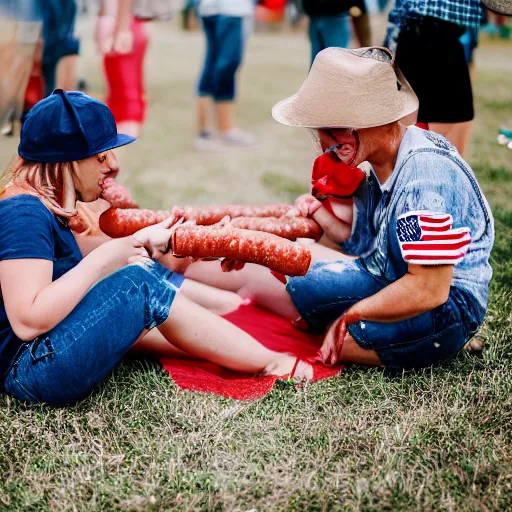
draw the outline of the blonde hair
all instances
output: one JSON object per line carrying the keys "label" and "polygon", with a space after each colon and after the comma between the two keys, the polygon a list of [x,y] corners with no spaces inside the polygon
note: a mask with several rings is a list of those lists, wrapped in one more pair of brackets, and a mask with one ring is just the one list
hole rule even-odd
{"label": "blonde hair", "polygon": [[76,214],[76,210],[67,210],[60,204],[64,201],[65,185],[66,179],[71,179],[74,172],[71,162],[55,163],[43,163],[26,160],[18,156],[16,160],[12,163],[0,179],[0,193],[3,193],[8,186],[16,186],[24,190],[28,194],[37,196],[47,207],[54,215],[69,218]]}

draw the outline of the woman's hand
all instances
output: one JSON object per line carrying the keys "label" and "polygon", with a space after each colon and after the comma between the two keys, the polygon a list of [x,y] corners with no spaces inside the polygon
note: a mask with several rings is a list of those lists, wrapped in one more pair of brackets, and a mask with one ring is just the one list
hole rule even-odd
{"label": "woman's hand", "polygon": [[128,264],[149,260],[150,256],[144,245],[139,242],[134,236],[129,236],[121,238],[112,239],[93,250],[87,257],[96,260],[102,269],[101,273],[103,277]]}
{"label": "woman's hand", "polygon": [[170,216],[162,222],[142,229],[134,233],[133,237],[142,245],[146,248],[151,258],[155,259],[159,259],[170,250],[170,239],[174,231],[174,227],[178,225],[174,216]]}

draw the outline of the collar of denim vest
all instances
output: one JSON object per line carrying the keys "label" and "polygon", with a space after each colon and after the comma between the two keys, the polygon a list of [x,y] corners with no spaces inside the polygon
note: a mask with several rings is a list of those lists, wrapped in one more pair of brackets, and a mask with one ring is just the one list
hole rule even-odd
{"label": "collar of denim vest", "polygon": [[431,145],[431,143],[425,136],[426,131],[415,126],[409,126],[402,140],[399,148],[395,166],[391,175],[385,183],[380,186],[382,192],[387,194],[391,192],[400,174],[400,172],[406,159],[417,150],[424,148]]}

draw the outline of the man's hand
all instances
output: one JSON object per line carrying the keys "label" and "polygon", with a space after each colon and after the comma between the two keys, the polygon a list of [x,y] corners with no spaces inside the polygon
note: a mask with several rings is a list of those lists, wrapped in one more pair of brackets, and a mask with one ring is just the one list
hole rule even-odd
{"label": "man's hand", "polygon": [[337,320],[329,327],[317,357],[317,360],[326,365],[333,365],[340,361],[342,353],[344,340],[347,334],[347,326],[360,320],[360,315],[356,312],[354,308],[351,308],[341,317]]}
{"label": "man's hand", "polygon": [[322,203],[318,200],[312,195],[308,193],[300,196],[296,199],[294,206],[286,215],[287,216],[295,217],[296,216],[308,217],[312,217],[315,212],[322,207]]}
{"label": "man's hand", "polygon": [[221,268],[223,272],[228,272],[241,270],[245,267],[245,262],[239,260],[235,260],[227,258],[224,258],[221,263]]}
{"label": "man's hand", "polygon": [[349,239],[352,231],[352,224],[344,221],[331,214],[326,208],[322,207],[314,213],[313,218],[320,226],[323,230],[325,236],[333,242],[337,244],[341,243]]}
{"label": "man's hand", "polygon": [[170,270],[177,273],[184,274],[186,270],[193,261],[193,259],[189,257],[175,257],[171,252],[167,252],[167,253],[160,256],[161,257],[156,258],[159,263]]}

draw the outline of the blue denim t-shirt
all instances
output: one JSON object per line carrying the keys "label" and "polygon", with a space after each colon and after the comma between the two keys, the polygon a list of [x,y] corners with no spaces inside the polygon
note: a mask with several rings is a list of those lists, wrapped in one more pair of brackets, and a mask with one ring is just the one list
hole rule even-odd
{"label": "blue denim t-shirt", "polygon": [[[53,272],[52,281],[56,280],[72,268],[81,260],[82,256],[75,239],[69,228],[50,212],[37,197],[29,195],[19,195],[0,201],[0,223],[2,227],[0,241],[0,260],[33,258],[53,261]],[[4,308],[3,298],[0,298],[0,385],[21,343],[12,330]]]}
{"label": "blue denim t-shirt", "polygon": [[366,181],[359,189],[354,199],[355,217],[351,238],[340,246],[343,251],[361,257],[361,261],[371,273],[390,283],[400,279],[407,271],[408,264],[403,259],[397,234],[397,218],[404,213],[420,210],[453,215],[453,229],[465,227],[470,228],[471,242],[468,251],[463,260],[454,267],[452,286],[462,289],[474,298],[481,310],[486,311],[488,295],[488,287],[492,274],[489,259],[494,240],[494,225],[491,211],[472,171],[449,142],[438,134],[415,127],[409,127],[401,143],[393,173],[382,186],[371,171]]}

